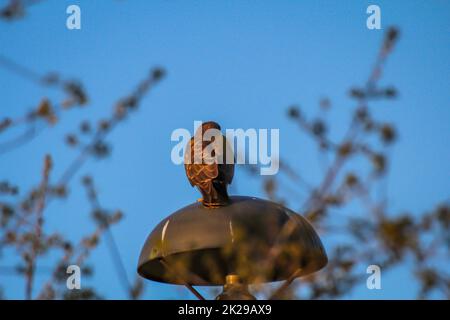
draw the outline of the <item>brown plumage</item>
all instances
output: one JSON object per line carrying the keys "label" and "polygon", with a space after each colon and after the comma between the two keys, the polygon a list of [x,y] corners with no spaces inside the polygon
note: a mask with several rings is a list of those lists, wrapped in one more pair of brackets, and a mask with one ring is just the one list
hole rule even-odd
{"label": "brown plumage", "polygon": [[[202,202],[205,207],[216,207],[226,205],[229,201],[227,190],[227,185],[231,183],[234,175],[234,163],[226,164],[227,153],[232,155],[232,151],[224,136],[220,135],[222,141],[217,141],[213,137],[211,141],[203,141],[202,136],[210,129],[216,129],[220,131],[221,129],[217,123],[211,121],[203,123],[201,127],[197,129],[195,136],[191,138],[187,145],[185,157],[185,169],[188,179],[192,186],[196,186],[202,194]],[[218,160],[223,154],[223,162],[220,164]],[[198,158],[195,164],[195,154]],[[234,160],[234,156],[229,158]],[[222,147],[220,144],[222,142]]]}

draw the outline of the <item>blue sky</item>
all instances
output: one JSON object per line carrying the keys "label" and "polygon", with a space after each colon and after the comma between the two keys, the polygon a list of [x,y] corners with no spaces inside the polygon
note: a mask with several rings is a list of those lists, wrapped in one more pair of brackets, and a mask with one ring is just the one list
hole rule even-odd
{"label": "blue sky", "polygon": [[[152,66],[161,65],[168,71],[167,77],[143,102],[141,109],[112,134],[109,140],[114,144],[112,157],[102,161],[90,161],[73,182],[70,199],[52,203],[46,214],[48,227],[76,239],[92,229],[88,204],[78,182],[83,174],[95,174],[101,201],[107,208],[121,208],[126,215],[124,221],[113,229],[129,275],[134,277],[138,255],[146,236],[162,218],[199,197],[186,181],[183,167],[173,165],[170,159],[172,131],[177,128],[192,128],[194,120],[216,120],[225,128],[280,128],[280,152],[309,180],[317,180],[321,171],[305,140],[298,139],[298,128],[286,119],[286,108],[296,102],[310,114],[314,114],[319,99],[327,95],[334,105],[330,117],[335,134],[342,131],[353,103],[346,93],[352,85],[362,84],[367,77],[387,26],[396,25],[401,29],[401,38],[385,69],[382,84],[396,86],[400,93],[398,100],[374,103],[374,114],[398,125],[399,141],[392,151],[391,173],[387,182],[392,209],[396,211],[411,210],[418,213],[448,199],[450,187],[450,149],[448,141],[450,132],[450,45],[450,2],[444,1],[186,1],[47,1],[31,7],[24,19],[11,23],[0,22],[0,53],[42,73],[55,70],[66,76],[81,79],[90,96],[89,110],[77,109],[65,115],[57,125],[48,129],[33,142],[0,158],[0,178],[21,184],[25,190],[38,183],[43,156],[51,152],[55,162],[54,177],[58,176],[77,154],[62,144],[65,133],[76,131],[78,123],[85,119],[96,120],[107,116],[117,98],[129,93]],[[58,92],[40,87],[0,68],[0,116],[18,117],[36,105],[42,96],[58,97]],[[106,246],[103,242],[90,259],[97,275],[86,284],[93,285],[108,298],[126,298],[117,280]],[[414,287],[403,267],[384,278],[383,290],[371,293],[362,283],[349,298],[413,298]],[[147,282],[145,298],[191,297],[183,288]],[[259,182],[248,178],[242,169],[237,169],[234,191],[240,194],[263,196]],[[0,275],[0,282],[9,298],[22,298],[24,284],[18,277]],[[66,7],[71,4],[81,5],[82,30],[66,30]],[[366,9],[369,4],[379,4],[382,15],[382,30],[367,30],[366,25]],[[3,257],[2,264],[14,264],[15,258]]]}

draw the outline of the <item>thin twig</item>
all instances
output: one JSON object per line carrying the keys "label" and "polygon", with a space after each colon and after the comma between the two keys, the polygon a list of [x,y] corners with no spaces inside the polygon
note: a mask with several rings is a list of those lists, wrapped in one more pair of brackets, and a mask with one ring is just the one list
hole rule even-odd
{"label": "thin twig", "polygon": [[[132,287],[127,275],[122,258],[113,234],[111,230],[108,222],[101,226],[105,229],[106,237],[108,244],[109,249],[115,265],[117,273],[125,291],[130,295]],[[86,186],[88,194],[88,197],[94,211],[96,210],[101,211],[102,207],[99,200],[94,186],[91,180]]]}
{"label": "thin twig", "polygon": [[51,158],[48,154],[44,159],[43,177],[41,185],[39,190],[40,194],[39,199],[37,203],[36,213],[35,232],[35,237],[31,244],[31,250],[29,258],[27,262],[26,281],[26,293],[25,295],[27,300],[31,300],[32,296],[33,283],[36,265],[36,260],[40,250],[41,242],[43,219],[43,212],[44,210],[50,171],[52,166],[52,162]]}
{"label": "thin twig", "polygon": [[295,272],[294,271],[290,277],[286,280],[284,282],[269,298],[269,300],[271,300],[275,299],[281,295],[281,293],[285,291],[292,283],[298,276],[300,276],[302,270],[301,269],[297,269]]}
{"label": "thin twig", "polygon": [[[200,300],[206,300],[195,288],[183,279],[182,278],[179,274],[175,273],[174,273],[177,277],[179,281],[183,283],[184,286]],[[173,271],[166,261],[162,258],[160,258],[159,261],[169,272],[172,272]]]}
{"label": "thin twig", "polygon": [[0,143],[0,155],[10,152],[10,151],[19,147],[31,141],[35,138],[43,131],[43,127],[36,129],[34,125],[31,125],[25,132],[18,136],[13,139],[6,142]]}

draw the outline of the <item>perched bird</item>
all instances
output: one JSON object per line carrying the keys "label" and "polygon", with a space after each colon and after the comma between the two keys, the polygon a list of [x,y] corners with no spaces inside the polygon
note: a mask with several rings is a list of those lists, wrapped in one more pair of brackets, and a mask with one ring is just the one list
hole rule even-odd
{"label": "perched bird", "polygon": [[[221,127],[216,122],[210,121],[204,123],[197,130],[193,138],[191,138],[186,147],[185,160],[185,168],[186,174],[191,185],[197,187],[201,193],[203,198],[200,201],[207,207],[220,207],[228,204],[229,200],[227,189],[227,185],[231,183],[234,175],[234,155],[232,150],[225,137],[220,133]],[[206,132],[211,129],[216,129],[220,135],[213,136],[210,141],[204,139]]]}

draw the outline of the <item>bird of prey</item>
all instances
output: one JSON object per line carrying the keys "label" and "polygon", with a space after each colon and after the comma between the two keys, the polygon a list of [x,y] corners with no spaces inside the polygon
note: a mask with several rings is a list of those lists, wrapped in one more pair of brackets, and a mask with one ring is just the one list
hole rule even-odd
{"label": "bird of prey", "polygon": [[[191,185],[197,187],[202,195],[202,199],[200,200],[205,207],[218,207],[226,205],[230,202],[227,191],[227,185],[231,183],[234,175],[234,154],[225,137],[220,133],[221,127],[216,122],[210,121],[202,124],[188,143],[185,150],[185,168],[186,174]],[[206,132],[211,129],[216,129],[217,135],[213,136],[210,141],[204,138]],[[229,159],[233,160],[227,162],[227,153]]]}

